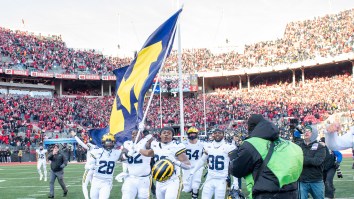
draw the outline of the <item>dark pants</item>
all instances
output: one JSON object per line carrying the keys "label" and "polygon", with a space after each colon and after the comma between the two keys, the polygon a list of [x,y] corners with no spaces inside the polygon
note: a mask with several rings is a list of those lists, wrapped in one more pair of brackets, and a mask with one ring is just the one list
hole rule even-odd
{"label": "dark pants", "polygon": [[50,194],[48,195],[53,196],[54,196],[54,183],[56,178],[58,178],[58,181],[60,185],[64,192],[64,193],[68,191],[67,190],[65,183],[64,182],[63,176],[64,178],[64,173],[63,169],[62,171],[53,172],[51,169],[50,187]]}
{"label": "dark pants", "polygon": [[277,193],[273,194],[275,193],[266,193],[260,194],[253,196],[253,199],[297,199],[298,197],[298,192],[296,191],[290,191],[292,192],[287,192]]}
{"label": "dark pants", "polygon": [[336,170],[334,167],[326,171],[324,171],[324,175],[323,178],[324,176],[325,190],[325,197],[332,198],[334,198],[335,189],[333,184],[333,180]]}
{"label": "dark pants", "polygon": [[22,163],[22,156],[17,157],[19,158],[19,162]]}

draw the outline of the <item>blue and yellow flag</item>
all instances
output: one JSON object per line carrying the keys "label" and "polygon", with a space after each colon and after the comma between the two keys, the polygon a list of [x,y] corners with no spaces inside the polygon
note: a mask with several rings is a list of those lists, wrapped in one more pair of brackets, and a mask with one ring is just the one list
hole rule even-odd
{"label": "blue and yellow flag", "polygon": [[102,147],[102,142],[101,142],[103,135],[107,134],[108,132],[109,134],[109,127],[104,127],[106,128],[96,129],[90,129],[88,132],[89,137],[91,138],[93,143],[99,147]]}
{"label": "blue and yellow flag", "polygon": [[153,32],[147,40],[133,61],[125,70],[126,70],[122,76],[122,70],[118,69],[113,71],[117,77],[116,88],[116,95],[113,104],[109,126],[109,133],[115,135],[117,145],[121,145],[125,141],[131,139],[131,131],[136,128],[143,118],[143,106],[145,94],[151,86],[155,77],[172,48],[175,34],[177,21],[182,9],[177,12]]}

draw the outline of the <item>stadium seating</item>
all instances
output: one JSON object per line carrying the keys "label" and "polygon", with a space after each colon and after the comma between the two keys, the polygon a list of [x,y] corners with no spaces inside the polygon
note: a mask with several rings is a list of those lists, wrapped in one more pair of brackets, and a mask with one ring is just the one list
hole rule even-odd
{"label": "stadium seating", "polygon": [[[208,49],[184,49],[182,54],[183,72],[191,74],[196,72],[211,71],[236,70],[241,68],[266,67],[284,64],[289,64],[326,57],[332,57],[347,53],[354,52],[353,46],[354,42],[353,26],[354,22],[353,20],[354,10],[350,9],[336,14],[327,15],[310,20],[292,22],[288,23],[284,31],[283,37],[272,41],[264,41],[244,46],[244,53],[232,51],[220,54],[214,54]],[[129,64],[132,58],[105,57],[100,53],[93,50],[77,50],[67,47],[61,36],[36,36],[27,32],[15,31],[4,28],[0,28],[0,68],[28,69],[34,71],[44,71],[56,73],[107,74],[111,74],[112,70]],[[177,71],[177,52],[173,51],[164,67],[164,72],[170,72]]]}

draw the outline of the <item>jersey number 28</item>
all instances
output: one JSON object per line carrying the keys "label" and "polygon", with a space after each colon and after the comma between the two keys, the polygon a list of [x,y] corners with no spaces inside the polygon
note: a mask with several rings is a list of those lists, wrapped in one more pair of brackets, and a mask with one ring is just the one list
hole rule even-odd
{"label": "jersey number 28", "polygon": [[115,164],[115,162],[113,161],[100,161],[99,164],[100,165],[98,171],[98,173],[105,174],[112,174],[114,170]]}

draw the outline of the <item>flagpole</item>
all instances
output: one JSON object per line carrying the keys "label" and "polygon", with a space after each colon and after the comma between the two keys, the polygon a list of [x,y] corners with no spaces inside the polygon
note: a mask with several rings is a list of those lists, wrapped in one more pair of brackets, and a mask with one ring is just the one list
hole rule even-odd
{"label": "flagpole", "polygon": [[[180,24],[178,20],[177,25],[177,30],[178,48],[178,55],[179,81],[179,96],[180,114],[180,132],[181,139],[182,141],[185,136],[184,129],[184,121],[183,102],[183,88],[182,69],[182,64],[181,45],[181,39],[180,28]],[[179,5],[179,2],[178,3]]]}
{"label": "flagpole", "polygon": [[[154,93],[154,92],[156,89],[157,83],[155,83],[152,90],[147,106],[145,111],[141,122],[144,123],[145,120],[149,109],[151,104]],[[168,53],[165,53],[163,58],[161,66],[156,76],[158,81],[159,81],[159,77],[160,73],[162,70],[165,64],[165,61]],[[139,128],[136,138],[134,142],[134,146],[137,143],[138,139],[139,138],[141,133],[141,129]],[[172,35],[168,43],[166,50],[169,50],[172,44],[172,37],[173,39]],[[177,26],[175,26],[173,31],[175,34]],[[179,16],[178,15],[177,23],[178,25],[179,17]],[[140,124],[139,125],[140,127]]]}
{"label": "flagpole", "polygon": [[160,128],[162,128],[162,93],[161,84],[160,87],[159,91],[160,101]]}
{"label": "flagpole", "polygon": [[205,78],[203,74],[203,101],[204,117],[204,128],[205,136],[207,132],[205,131],[207,131],[206,116],[206,107],[205,92]]}

